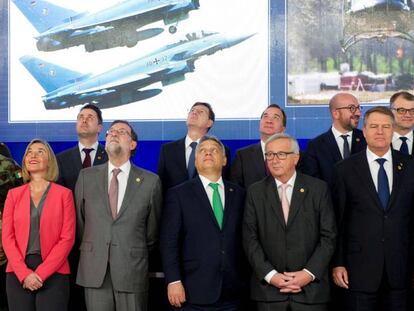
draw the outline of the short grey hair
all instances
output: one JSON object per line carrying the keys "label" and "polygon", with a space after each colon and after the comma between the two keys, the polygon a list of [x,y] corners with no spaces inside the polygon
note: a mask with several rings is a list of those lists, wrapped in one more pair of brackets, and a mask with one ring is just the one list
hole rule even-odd
{"label": "short grey hair", "polygon": [[220,140],[220,139],[213,135],[204,135],[200,140],[196,148],[196,152],[198,152],[199,148],[199,147],[203,142],[211,140],[212,141],[218,144],[220,147],[224,156],[226,156],[225,146],[224,145]]}
{"label": "short grey hair", "polygon": [[268,144],[274,141],[281,139],[288,139],[290,142],[290,152],[292,152],[295,154],[299,154],[300,149],[297,140],[291,136],[285,133],[276,133],[268,138],[265,143],[265,149],[266,149]]}

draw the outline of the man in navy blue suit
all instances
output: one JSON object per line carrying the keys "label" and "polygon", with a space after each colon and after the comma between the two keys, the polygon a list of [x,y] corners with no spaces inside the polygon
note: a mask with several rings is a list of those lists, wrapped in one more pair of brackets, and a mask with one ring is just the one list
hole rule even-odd
{"label": "man in navy blue suit", "polygon": [[395,123],[394,132],[392,140],[392,145],[393,149],[398,150],[406,154],[413,155],[413,145],[414,141],[413,137],[414,117],[414,95],[405,91],[401,91],[396,93],[391,96],[390,101],[390,108],[394,115],[395,119]]}
{"label": "man in navy blue suit", "polygon": [[330,100],[329,105],[332,121],[332,127],[326,132],[313,139],[309,142],[300,162],[299,166],[301,171],[308,175],[319,178],[329,183],[332,183],[332,176],[334,165],[351,154],[361,151],[367,146],[361,130],[357,129],[361,113],[361,108],[357,98],[350,94],[346,93],[338,93]]}
{"label": "man in navy blue suit", "polygon": [[[215,114],[210,104],[203,102],[195,102],[191,108],[188,114],[186,122],[187,129],[187,133],[184,138],[171,142],[162,145],[159,157],[157,173],[161,179],[164,193],[170,188],[195,177],[198,173],[194,168],[194,156],[195,148],[201,138],[210,130],[214,123],[215,119]],[[229,169],[228,163],[223,169],[223,175],[227,177]],[[226,158],[230,159],[229,151],[226,147]]]}
{"label": "man in navy blue suit", "polygon": [[222,169],[226,164],[225,148],[219,140],[212,136],[204,136],[197,145],[195,163],[199,176],[173,188],[168,191],[162,219],[160,244],[164,271],[167,285],[168,298],[171,305],[184,311],[201,310],[212,310],[233,311],[240,309],[241,296],[246,285],[245,268],[245,263],[242,246],[241,229],[245,192],[241,187],[223,180],[222,175]]}

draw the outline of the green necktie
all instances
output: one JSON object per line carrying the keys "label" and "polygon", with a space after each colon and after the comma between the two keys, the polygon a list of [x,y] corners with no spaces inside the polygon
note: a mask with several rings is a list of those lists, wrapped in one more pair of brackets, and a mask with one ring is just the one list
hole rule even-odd
{"label": "green necktie", "polygon": [[223,207],[222,203],[218,189],[219,184],[217,183],[209,183],[209,186],[214,190],[213,193],[212,203],[213,207],[213,211],[218,224],[220,228],[221,229],[222,229],[223,219]]}

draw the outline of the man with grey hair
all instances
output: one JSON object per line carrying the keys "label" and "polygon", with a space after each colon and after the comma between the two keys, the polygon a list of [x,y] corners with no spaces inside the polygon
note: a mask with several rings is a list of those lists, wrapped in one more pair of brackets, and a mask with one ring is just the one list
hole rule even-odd
{"label": "man with grey hair", "polygon": [[328,188],[324,181],[296,172],[296,166],[299,160],[299,149],[297,141],[293,138],[286,134],[275,134],[266,141],[265,148],[265,155],[270,173],[268,177],[254,184],[248,189],[243,224],[243,243],[249,261],[253,269],[251,284],[251,295],[253,300],[257,301],[258,311],[273,310],[326,310],[330,298],[328,266],[334,251],[336,234],[335,218]]}
{"label": "man with grey hair", "polygon": [[234,311],[239,310],[243,291],[247,283],[244,258],[241,237],[241,227],[245,195],[245,191],[240,187],[222,179],[222,169],[226,164],[225,148],[219,140],[212,136],[203,136],[196,147],[195,164],[198,173],[197,177],[168,190],[162,218],[160,245],[164,271],[167,284],[168,300],[172,306],[186,311],[199,310],[217,310]]}

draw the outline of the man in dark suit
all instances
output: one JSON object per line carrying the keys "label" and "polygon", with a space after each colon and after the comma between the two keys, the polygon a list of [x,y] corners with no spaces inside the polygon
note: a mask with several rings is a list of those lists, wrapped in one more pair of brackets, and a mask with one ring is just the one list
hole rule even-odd
{"label": "man in dark suit", "polygon": [[366,147],[366,143],[362,133],[357,127],[361,114],[361,110],[359,102],[353,95],[345,93],[338,93],[330,100],[329,105],[332,121],[332,127],[326,132],[308,142],[308,144],[299,165],[300,170],[305,174],[322,179],[330,184],[332,180],[332,175],[335,163],[349,156],[362,150]]}
{"label": "man in dark suit", "polygon": [[158,226],[162,201],[161,184],[157,175],[137,167],[130,162],[131,155],[136,151],[138,136],[127,121],[117,120],[112,123],[107,133],[105,147],[110,161],[105,164],[81,170],[76,186],[75,195],[76,201],[78,234],[81,239],[80,258],[77,276],[77,283],[85,288],[85,298],[88,311],[147,311],[148,280],[148,255],[158,241]]}
{"label": "man in dark suit", "polygon": [[284,132],[286,127],[286,116],[284,111],[277,104],[270,104],[263,112],[261,116],[259,128],[260,134],[260,142],[237,150],[235,157],[231,166],[230,180],[238,184],[246,189],[253,183],[260,180],[266,176],[267,174],[266,164],[264,154],[264,146],[267,139],[274,134]]}
{"label": "man in dark suit", "polygon": [[413,207],[414,203],[414,160],[409,156],[393,150],[390,146],[394,127],[394,116],[387,107],[375,107],[365,112],[363,131],[367,144],[367,149],[338,164],[336,168],[332,194],[337,213],[338,227],[338,242],[334,260],[333,278],[335,283],[346,290],[346,311],[373,311],[382,306],[387,310],[398,311],[407,310],[406,301],[407,286],[411,280],[409,269],[409,258],[411,247]]}
{"label": "man in dark suit", "polygon": [[413,147],[414,141],[413,137],[414,117],[414,95],[405,91],[401,91],[396,93],[391,96],[390,101],[390,108],[394,114],[395,122],[394,132],[392,140],[392,145],[393,149],[401,151],[403,153],[413,155]]}
{"label": "man in dark suit", "polygon": [[335,247],[336,228],[334,213],[327,184],[321,180],[296,172],[296,168],[299,158],[299,147],[296,140],[286,134],[275,134],[266,141],[265,154],[271,175],[249,187],[247,194],[243,224],[243,242],[246,253],[254,272],[251,281],[251,298],[256,301],[258,311],[301,310],[321,311],[326,309],[330,298],[329,287],[329,271],[328,266]]}
{"label": "man in dark suit", "polygon": [[245,191],[238,186],[222,179],[222,168],[226,165],[225,147],[217,138],[210,136],[204,136],[200,140],[196,150],[196,166],[199,176],[169,190],[162,218],[161,233],[161,249],[163,265],[167,284],[168,298],[171,305],[185,311],[206,310],[213,310],[231,311],[239,310],[242,290],[246,283],[244,276],[244,258],[241,240],[241,228]]}
{"label": "man in dark suit", "polygon": [[[70,189],[74,192],[76,183],[79,173],[82,168],[105,163],[108,159],[103,146],[98,141],[98,136],[102,129],[102,114],[100,109],[96,105],[89,104],[82,107],[77,117],[76,130],[79,141],[77,145],[56,155],[59,169],[58,183]],[[69,310],[81,311],[86,309],[84,302],[84,292],[82,287],[76,285],[76,275],[79,259],[79,241],[75,241],[75,244],[69,256],[69,261],[71,270],[70,285]]]}
{"label": "man in dark suit", "polygon": [[81,169],[89,166],[102,164],[107,162],[108,158],[104,148],[98,141],[99,134],[102,129],[102,122],[103,122],[101,110],[96,105],[88,104],[82,107],[77,117],[76,130],[79,140],[78,145],[62,152],[57,155],[57,159],[59,168],[59,176],[58,183],[74,191],[76,182]]}
{"label": "man in dark suit", "polygon": [[[196,176],[197,172],[194,166],[195,150],[197,144],[202,136],[206,135],[213,125],[215,120],[215,114],[210,104],[202,102],[196,102],[191,108],[188,114],[186,125],[188,130],[186,137],[179,140],[167,143],[161,146],[157,172],[162,182],[164,194],[170,188]],[[229,163],[223,169],[223,177],[229,175]],[[226,146],[226,156],[229,160],[229,151]]]}

